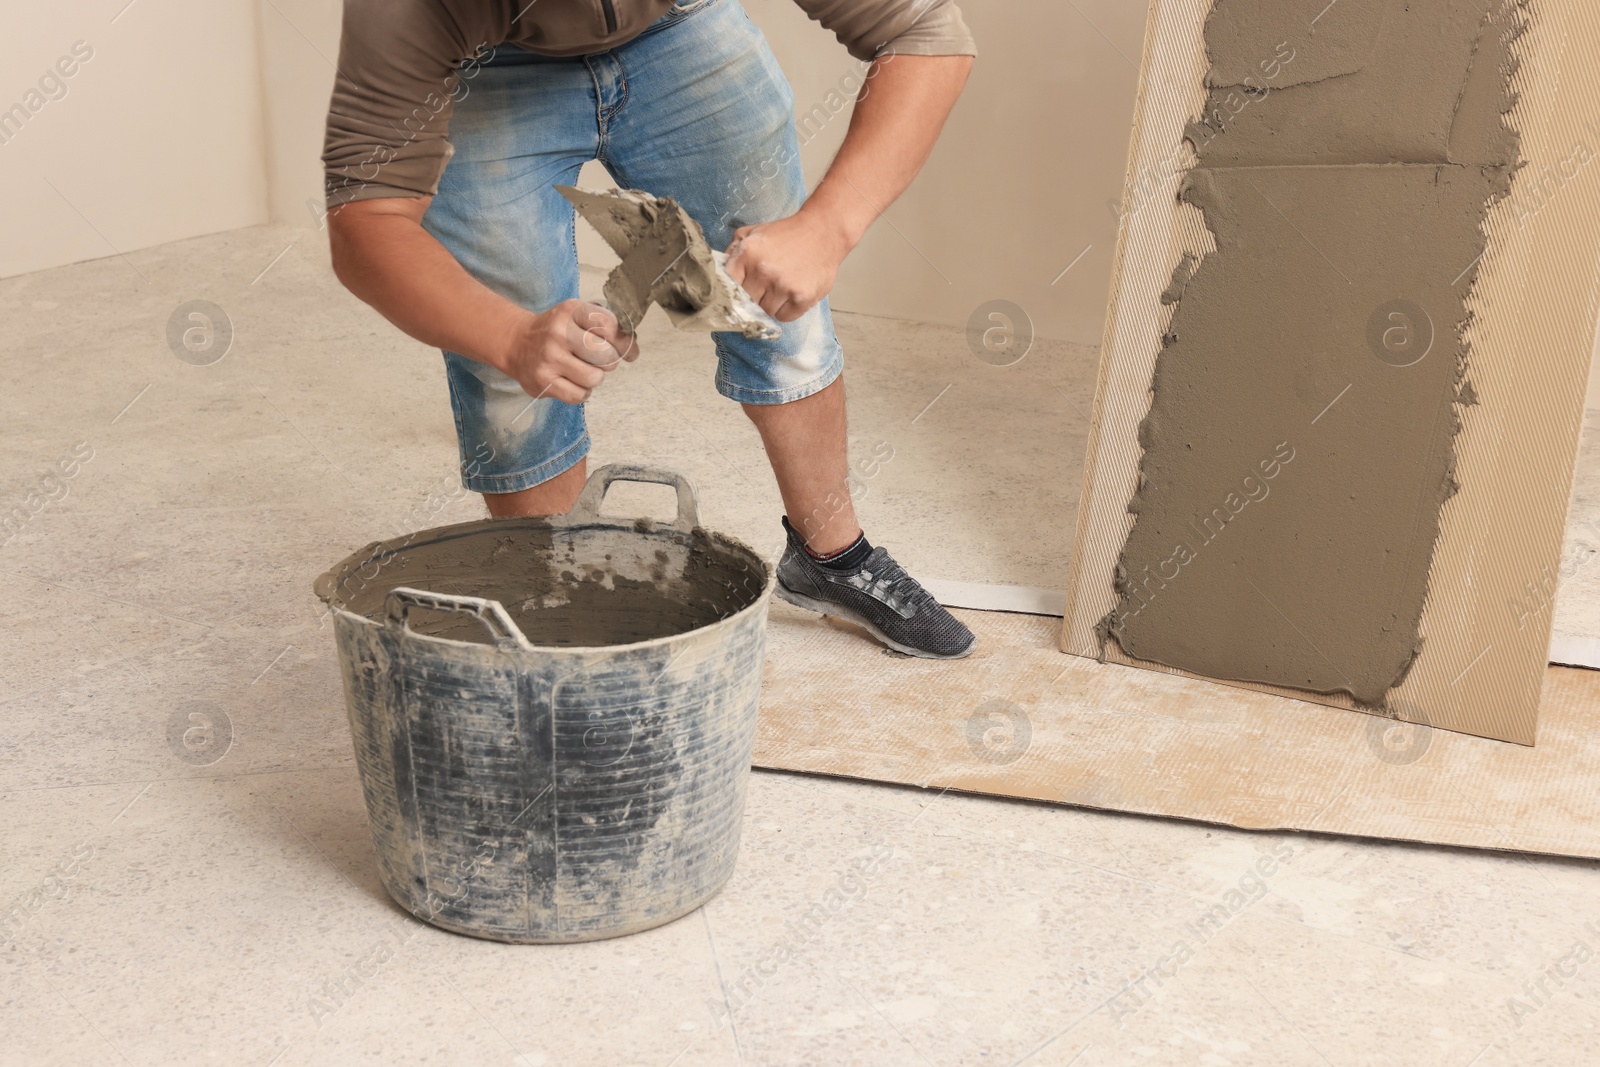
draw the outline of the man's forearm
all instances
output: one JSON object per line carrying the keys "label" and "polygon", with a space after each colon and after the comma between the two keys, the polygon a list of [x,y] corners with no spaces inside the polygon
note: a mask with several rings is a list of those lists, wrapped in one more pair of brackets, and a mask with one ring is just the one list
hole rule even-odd
{"label": "man's forearm", "polygon": [[801,210],[825,219],[852,248],[876,219],[909,185],[926,161],[966,81],[972,62],[972,56],[890,56],[876,59],[858,98],[845,139],[828,171]]}
{"label": "man's forearm", "polygon": [[330,237],[335,273],[346,287],[409,335],[425,343],[486,363],[516,380],[531,397],[549,397],[571,404],[583,404],[611,369],[638,356],[634,336],[622,332],[616,317],[598,306],[570,298],[537,315],[494,292],[470,275],[420,223],[429,203],[428,198],[380,198],[348,204],[330,214]]}
{"label": "man's forearm", "polygon": [[330,239],[335,273],[349,290],[406,333],[427,344],[458,353],[501,368],[527,312],[470,276],[438,241],[419,224],[426,200],[358,201],[330,213]]}

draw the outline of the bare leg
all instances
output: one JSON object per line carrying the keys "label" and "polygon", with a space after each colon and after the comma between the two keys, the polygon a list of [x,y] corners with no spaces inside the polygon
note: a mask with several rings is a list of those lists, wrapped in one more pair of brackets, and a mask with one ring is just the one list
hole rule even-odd
{"label": "bare leg", "polygon": [[517,492],[502,494],[483,494],[491,516],[497,518],[564,514],[572,508],[586,480],[586,460],[580,460],[577,464],[560,474],[539,484]]}
{"label": "bare leg", "polygon": [[780,405],[742,405],[759,431],[775,475],[790,523],[805,536],[808,546],[817,553],[832,553],[848,546],[862,533],[849,494],[845,394],[842,376],[821,391],[803,399]]}

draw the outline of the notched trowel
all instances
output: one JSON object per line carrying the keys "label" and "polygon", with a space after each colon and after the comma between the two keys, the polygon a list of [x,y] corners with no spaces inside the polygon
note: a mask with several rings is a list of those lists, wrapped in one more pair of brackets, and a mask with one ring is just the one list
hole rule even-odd
{"label": "notched trowel", "polygon": [[555,186],[622,259],[604,284],[606,303],[624,329],[633,333],[651,303],[660,304],[677,329],[710,332],[734,331],[750,338],[777,339],[782,329],[725,271],[725,254],[710,248],[700,227],[673,199],[625,189],[590,191],[559,185]]}

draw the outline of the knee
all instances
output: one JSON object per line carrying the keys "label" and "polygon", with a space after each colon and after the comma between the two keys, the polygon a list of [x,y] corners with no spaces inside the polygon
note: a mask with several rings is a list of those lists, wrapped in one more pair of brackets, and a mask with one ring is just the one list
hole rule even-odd
{"label": "knee", "polygon": [[571,511],[585,483],[585,465],[581,460],[577,465],[545,481],[526,489],[509,493],[482,493],[491,518],[526,517],[541,517],[565,514]]}

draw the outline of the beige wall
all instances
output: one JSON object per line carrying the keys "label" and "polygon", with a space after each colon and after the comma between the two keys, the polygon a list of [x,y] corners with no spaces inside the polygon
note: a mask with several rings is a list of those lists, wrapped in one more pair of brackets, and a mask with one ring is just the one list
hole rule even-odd
{"label": "beige wall", "polygon": [[[0,277],[137,249],[195,235],[257,224],[266,219],[266,177],[254,0],[139,0],[124,10],[125,0],[99,0],[92,4],[10,4],[0,44],[0,108],[37,106],[21,125],[0,130]],[[71,55],[77,41],[80,55],[93,53],[57,86],[52,77],[58,60]]]}
{"label": "beige wall", "polygon": [[320,161],[326,112],[333,84],[340,29],[341,3],[337,0],[251,0],[258,4],[270,212],[274,221],[310,226],[319,223],[323,200],[323,182]]}
{"label": "beige wall", "polygon": [[[978,304],[1000,297],[1024,307],[1040,335],[1099,344],[1116,224],[1107,201],[1121,197],[1145,15],[1143,0],[962,0],[961,7],[978,41],[980,54],[971,81],[926,169],[905,196],[881,219],[844,268],[833,302],[843,309],[963,326]],[[821,103],[857,65],[830,36],[785,0],[748,0],[746,6],[790,76],[800,115]],[[809,180],[819,178],[844,134],[848,110],[834,117],[802,150]],[[1088,251],[1054,286],[1051,282],[1087,247]]]}

